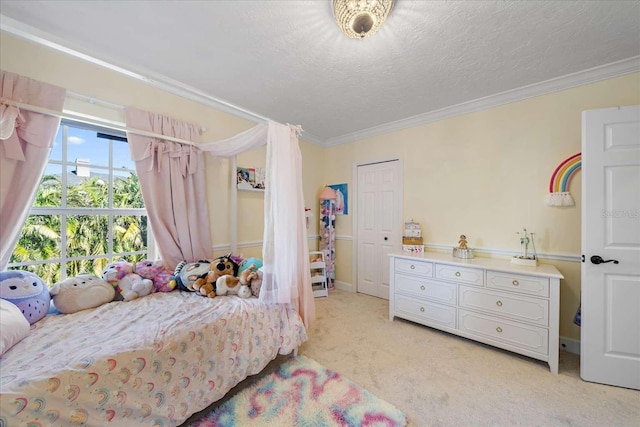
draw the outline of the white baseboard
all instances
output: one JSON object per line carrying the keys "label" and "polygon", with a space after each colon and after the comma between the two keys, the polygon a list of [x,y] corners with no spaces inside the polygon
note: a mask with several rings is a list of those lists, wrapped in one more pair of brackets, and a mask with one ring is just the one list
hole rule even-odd
{"label": "white baseboard", "polygon": [[564,337],[560,337],[560,346],[561,350],[567,351],[567,352],[575,354],[580,355],[580,340],[577,340]]}
{"label": "white baseboard", "polygon": [[351,283],[348,283],[339,281],[335,281],[334,284],[336,288],[344,291],[351,292],[355,292],[355,289]]}

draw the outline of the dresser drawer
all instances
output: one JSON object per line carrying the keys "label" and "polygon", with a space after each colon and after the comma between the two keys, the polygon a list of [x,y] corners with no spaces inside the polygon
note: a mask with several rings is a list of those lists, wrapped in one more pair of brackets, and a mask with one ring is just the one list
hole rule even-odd
{"label": "dresser drawer", "polygon": [[526,294],[544,297],[549,297],[549,279],[540,277],[530,276],[487,270],[486,275],[486,284],[487,288],[511,291]]}
{"label": "dresser drawer", "polygon": [[540,325],[547,326],[549,317],[549,301],[513,294],[504,293],[460,285],[459,290],[459,307],[479,310],[521,321],[531,322]]}
{"label": "dresser drawer", "polygon": [[482,286],[484,282],[484,272],[482,269],[478,269],[442,264],[436,264],[435,269],[435,278],[441,279],[480,286]]}
{"label": "dresser drawer", "polygon": [[410,260],[399,258],[395,258],[395,272],[402,273],[418,274],[423,276],[432,277],[433,275],[433,265],[431,262],[427,262],[416,260]]}
{"label": "dresser drawer", "polygon": [[436,302],[446,304],[453,305],[457,305],[457,285],[453,283],[441,282],[435,281],[431,279],[422,278],[414,276],[407,276],[396,273],[395,280],[395,291],[416,296]]}
{"label": "dresser drawer", "polygon": [[454,307],[438,304],[396,294],[395,297],[395,307],[396,315],[422,323],[434,323],[446,327],[456,329],[457,309]]}
{"label": "dresser drawer", "polygon": [[530,325],[526,325],[492,316],[475,313],[460,309],[458,317],[458,329],[462,332],[523,349],[544,355],[548,354],[549,342],[547,329]]}

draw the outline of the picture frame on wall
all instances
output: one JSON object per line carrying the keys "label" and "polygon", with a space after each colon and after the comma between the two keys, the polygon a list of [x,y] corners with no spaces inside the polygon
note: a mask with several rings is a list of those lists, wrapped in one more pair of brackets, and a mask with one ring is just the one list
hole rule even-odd
{"label": "picture frame on wall", "polygon": [[336,191],[336,203],[335,201],[336,209],[336,215],[348,215],[348,184],[345,183],[341,184],[333,184],[328,186]]}
{"label": "picture frame on wall", "polygon": [[265,192],[265,169],[260,167],[251,168],[237,167],[237,189],[245,191],[256,191]]}

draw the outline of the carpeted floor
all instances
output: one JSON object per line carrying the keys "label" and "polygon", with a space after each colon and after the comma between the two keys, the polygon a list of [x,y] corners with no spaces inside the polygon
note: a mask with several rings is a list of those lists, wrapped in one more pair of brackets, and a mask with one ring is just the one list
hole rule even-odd
{"label": "carpeted floor", "polygon": [[[388,300],[333,289],[327,298],[316,298],[317,320],[308,332],[309,340],[301,346],[300,353],[349,379],[380,398],[392,404],[407,415],[409,426],[525,426],[640,427],[640,391],[584,382],[579,377],[579,356],[561,351],[558,376],[551,374],[546,363],[508,352],[399,319],[389,322],[388,317]],[[277,369],[289,357],[281,356],[271,363],[262,373],[243,382],[226,396],[233,395]],[[196,419],[213,408],[191,417]],[[227,401],[227,396],[218,405]]]}
{"label": "carpeted floor", "polygon": [[406,416],[392,405],[378,398],[339,374],[323,367],[316,362],[304,356],[299,356],[283,362],[275,372],[263,377],[260,381],[243,390],[199,420],[193,423],[191,427],[231,427],[252,425],[268,427],[298,426],[303,427],[330,427],[334,426],[353,427],[367,426],[394,427],[403,427],[407,424]]}

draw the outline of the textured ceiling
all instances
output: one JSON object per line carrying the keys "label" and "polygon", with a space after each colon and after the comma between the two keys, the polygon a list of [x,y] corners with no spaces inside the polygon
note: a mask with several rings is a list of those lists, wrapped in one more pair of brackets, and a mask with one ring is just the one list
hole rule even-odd
{"label": "textured ceiling", "polygon": [[349,135],[441,109],[640,55],[640,1],[420,1],[398,0],[388,20],[377,34],[363,40],[347,39],[336,26],[329,1],[103,1],[99,0],[45,1],[0,1],[1,24],[15,21],[48,36],[58,44],[131,71],[199,93],[280,122],[301,124],[310,139],[330,143]]}

